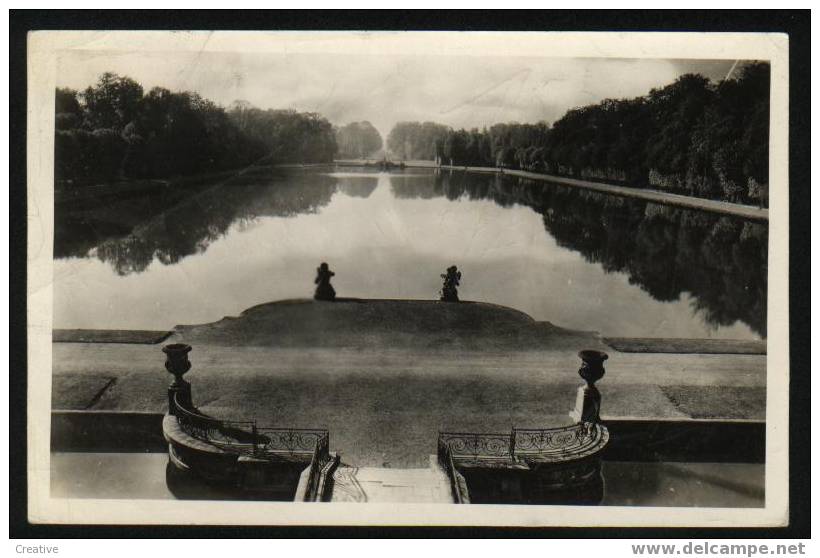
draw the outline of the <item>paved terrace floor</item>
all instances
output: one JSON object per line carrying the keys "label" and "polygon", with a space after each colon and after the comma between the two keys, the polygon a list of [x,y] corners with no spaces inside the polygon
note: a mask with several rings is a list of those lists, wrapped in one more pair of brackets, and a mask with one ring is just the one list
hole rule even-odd
{"label": "paved terrace floor", "polygon": [[164,368],[163,343],[190,342],[193,367],[186,377],[192,384],[195,404],[207,413],[224,418],[257,420],[261,425],[330,429],[332,450],[340,453],[344,462],[356,467],[427,468],[439,431],[507,432],[513,427],[545,427],[567,422],[579,383],[577,350],[592,347],[609,352],[606,376],[598,384],[603,396],[603,417],[765,419],[766,358],[760,354],[686,354],[618,352],[593,333],[567,330],[504,307],[479,303],[453,304],[423,301],[356,300],[331,303],[300,300],[260,305],[237,317],[206,325],[178,327],[162,344],[61,342],[53,343],[52,408],[165,412],[167,404],[166,388],[171,378]]}

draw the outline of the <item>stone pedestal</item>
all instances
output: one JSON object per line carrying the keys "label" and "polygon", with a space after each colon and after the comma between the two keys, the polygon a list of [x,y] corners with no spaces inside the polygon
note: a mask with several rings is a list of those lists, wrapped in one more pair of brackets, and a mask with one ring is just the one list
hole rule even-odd
{"label": "stone pedestal", "polygon": [[577,354],[582,360],[582,364],[578,372],[581,377],[586,381],[586,385],[579,386],[577,393],[575,408],[569,412],[570,417],[577,422],[588,423],[600,423],[601,395],[594,383],[604,376],[603,362],[608,359],[608,354],[595,350],[582,350]]}
{"label": "stone pedestal", "polygon": [[188,354],[192,349],[191,345],[183,344],[170,344],[163,347],[162,350],[166,355],[166,359],[165,366],[166,370],[174,376],[174,380],[168,389],[169,414],[173,415],[177,415],[177,403],[185,409],[192,409],[192,403],[191,384],[183,379],[183,375],[189,371],[191,367],[191,363],[188,358]]}

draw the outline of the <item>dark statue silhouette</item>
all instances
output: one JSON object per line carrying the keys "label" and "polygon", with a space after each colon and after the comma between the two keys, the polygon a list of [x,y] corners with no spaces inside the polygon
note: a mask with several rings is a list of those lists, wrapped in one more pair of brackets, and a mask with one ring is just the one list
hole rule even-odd
{"label": "dark statue silhouette", "polygon": [[457,270],[457,266],[453,265],[448,268],[445,274],[441,274],[440,277],[444,279],[443,286],[440,292],[442,301],[455,302],[459,302],[457,288],[460,284],[461,272]]}
{"label": "dark statue silhouette", "polygon": [[330,279],[336,274],[329,270],[328,264],[323,262],[317,270],[317,276],[314,282],[317,286],[313,298],[317,300],[334,301],[337,296],[333,287],[330,283]]}

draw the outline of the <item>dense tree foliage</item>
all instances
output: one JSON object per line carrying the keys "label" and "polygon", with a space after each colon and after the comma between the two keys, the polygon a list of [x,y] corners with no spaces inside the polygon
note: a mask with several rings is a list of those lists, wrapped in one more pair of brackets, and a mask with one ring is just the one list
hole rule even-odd
{"label": "dense tree foliage", "polygon": [[387,140],[387,147],[393,157],[403,160],[434,160],[438,151],[450,129],[443,125],[430,122],[419,123],[415,122],[398,122],[389,134]]}
{"label": "dense tree foliage", "polygon": [[[715,84],[700,75],[686,74],[668,86],[650,91],[646,96],[621,100],[609,99],[596,104],[570,110],[550,127],[544,122],[533,124],[498,124],[485,129],[456,130],[431,123],[398,123],[388,138],[388,148],[402,158],[424,158],[459,166],[492,166],[522,169],[595,180],[621,181],[633,186],[648,187],[700,197],[750,203],[767,204],[768,176],[769,94],[770,66],[765,63],[752,63],[742,67],[737,76]],[[434,136],[424,135],[423,130],[437,130]]]}
{"label": "dense tree foliage", "polygon": [[335,138],[331,124],[320,115],[286,110],[261,110],[244,103],[235,103],[228,111],[192,92],[174,92],[158,87],[146,92],[135,80],[105,72],[95,85],[80,92],[57,88],[55,100],[55,151],[57,185],[97,182],[133,178],[163,178],[213,172],[242,167],[255,163],[308,163],[332,161],[336,148]]}
{"label": "dense tree foliage", "polygon": [[243,135],[261,147],[260,152],[267,162],[282,163],[323,163],[332,162],[337,149],[333,127],[327,119],[316,113],[302,113],[292,110],[262,110],[254,107],[246,102],[240,101],[232,104],[228,112],[231,120]]}
{"label": "dense tree foliage", "polygon": [[369,157],[382,148],[383,142],[381,135],[371,123],[367,121],[354,122],[336,129],[336,143],[338,147],[338,157],[347,158],[361,159]]}

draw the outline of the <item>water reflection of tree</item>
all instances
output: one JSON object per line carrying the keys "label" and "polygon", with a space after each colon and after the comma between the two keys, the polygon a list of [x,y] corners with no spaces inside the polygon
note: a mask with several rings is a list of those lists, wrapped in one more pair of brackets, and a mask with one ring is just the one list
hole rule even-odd
{"label": "water reflection of tree", "polygon": [[[684,292],[691,295],[693,310],[712,326],[730,325],[740,320],[764,337],[766,332],[768,226],[743,220],[503,176],[443,172],[430,179],[397,175],[390,176],[392,193],[399,198],[491,200],[501,206],[526,205],[542,215],[545,229],[559,245],[580,253],[589,261],[600,265],[607,272],[624,272],[630,281],[660,301],[678,300]],[[55,257],[88,256],[91,251],[122,275],[141,272],[156,259],[169,266],[189,255],[202,252],[233,225],[250,223],[260,216],[286,217],[318,211],[341,186],[338,178],[316,173],[273,175],[270,170],[259,170],[210,188],[164,190],[153,196],[122,200],[100,207],[73,211],[61,206],[56,211]],[[378,179],[364,176],[361,180],[345,179],[344,190],[348,195],[369,196]]]}
{"label": "water reflection of tree", "polygon": [[[60,257],[96,255],[101,261],[110,263],[119,275],[143,272],[155,259],[166,265],[171,265],[190,255],[204,252],[211,243],[223,236],[233,223],[246,223],[262,216],[287,217],[305,213],[312,213],[328,203],[336,189],[336,178],[314,174],[271,175],[268,170],[244,175],[220,185],[193,191],[180,188],[175,194],[162,193],[162,209],[155,203],[146,203],[144,197],[126,202],[74,214],[66,208],[58,209],[56,217],[55,256]],[[107,234],[93,223],[105,222],[142,223],[126,232]]]}
{"label": "water reflection of tree", "polygon": [[368,198],[378,185],[378,178],[375,174],[374,176],[348,176],[338,177],[338,181],[337,186],[340,191],[351,197]]}
{"label": "water reflection of tree", "polygon": [[[436,175],[433,188],[439,195],[452,199],[489,199],[506,208],[514,204],[529,206],[542,215],[545,228],[558,245],[581,253],[587,261],[600,264],[605,272],[624,272],[631,283],[638,286],[658,301],[676,301],[686,292],[691,296],[693,310],[712,326],[728,326],[740,320],[761,336],[766,336],[767,268],[768,229],[766,225],[734,218],[525,180],[499,176],[443,172]],[[398,197],[414,197],[414,188],[420,188],[418,196],[431,197],[430,185],[411,181],[394,181],[393,190]]]}

